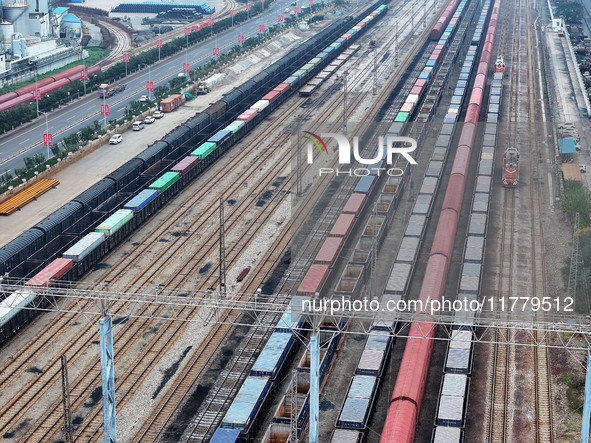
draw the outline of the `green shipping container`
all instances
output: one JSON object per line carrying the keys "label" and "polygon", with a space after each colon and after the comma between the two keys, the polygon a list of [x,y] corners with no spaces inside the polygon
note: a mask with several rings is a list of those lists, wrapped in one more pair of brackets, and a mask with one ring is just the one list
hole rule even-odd
{"label": "green shipping container", "polygon": [[318,65],[322,60],[322,59],[317,57],[312,59],[311,59],[309,63],[313,65],[314,66]]}
{"label": "green shipping container", "polygon": [[405,112],[399,112],[396,117],[394,121],[397,122],[407,122],[409,117],[409,113]]}
{"label": "green shipping container", "polygon": [[194,156],[195,156],[201,159],[203,159],[209,155],[212,151],[216,149],[217,145],[215,143],[211,142],[206,142],[201,145],[194,151],[189,155]]}
{"label": "green shipping container", "polygon": [[235,133],[246,124],[245,123],[244,121],[234,121],[223,130],[226,130],[231,131],[234,133]]}
{"label": "green shipping container", "polygon": [[160,193],[164,192],[167,189],[173,184],[180,178],[180,174],[177,172],[167,172],[159,178],[148,188],[156,190]]}
{"label": "green shipping container", "polygon": [[307,74],[307,71],[303,69],[301,69],[293,73],[293,76],[295,76],[301,79],[302,78]]}
{"label": "green shipping container", "polygon": [[341,43],[339,42],[335,42],[330,45],[328,46],[331,47],[335,48],[335,49],[340,47]]}
{"label": "green shipping container", "polygon": [[97,227],[95,228],[95,232],[103,233],[107,236],[110,236],[118,230],[133,218],[133,211],[128,209],[122,209],[117,211],[111,216]]}
{"label": "green shipping container", "polygon": [[310,63],[308,63],[304,65],[301,69],[302,70],[309,71],[314,68],[314,64]]}

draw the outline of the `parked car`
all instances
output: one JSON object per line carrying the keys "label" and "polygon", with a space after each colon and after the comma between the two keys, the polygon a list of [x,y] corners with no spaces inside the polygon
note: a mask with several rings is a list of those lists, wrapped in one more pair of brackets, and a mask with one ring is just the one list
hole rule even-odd
{"label": "parked car", "polygon": [[156,119],[159,119],[163,117],[164,115],[164,113],[162,111],[158,110],[154,112],[152,116]]}
{"label": "parked car", "polygon": [[583,173],[587,172],[587,168],[585,164],[579,164],[580,171]]}
{"label": "parked car", "polygon": [[139,100],[141,102],[147,102],[148,100],[148,96],[146,95],[142,95]]}
{"label": "parked car", "polygon": [[122,135],[118,134],[115,134],[110,138],[109,143],[110,144],[118,144],[122,142]]}
{"label": "parked car", "polygon": [[147,124],[151,124],[155,122],[155,118],[152,116],[148,116],[144,119],[144,123]]}
{"label": "parked car", "polygon": [[134,122],[132,127],[133,131],[139,131],[143,129],[144,129],[145,125],[143,121],[137,121],[135,122]]}

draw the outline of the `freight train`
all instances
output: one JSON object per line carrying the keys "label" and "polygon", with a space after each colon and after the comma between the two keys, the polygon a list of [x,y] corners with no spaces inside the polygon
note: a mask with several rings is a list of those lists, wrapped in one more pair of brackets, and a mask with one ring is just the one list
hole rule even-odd
{"label": "freight train", "polygon": [[[350,26],[351,17],[338,21],[303,43],[297,51],[293,51],[188,121],[173,131],[30,229],[0,249],[0,275],[6,274],[11,279],[26,282],[61,256],[63,252],[95,230],[96,226],[104,222],[111,228],[107,230],[104,241],[95,244],[88,238],[76,245],[79,258],[64,275],[48,275],[48,281],[58,278],[75,281],[103,256],[115,246],[263,119],[282,102],[338,55],[356,38],[347,39],[340,37]],[[128,210],[133,211],[133,216],[122,223],[117,219],[110,218],[114,211],[120,210],[139,190],[141,195]],[[387,7],[379,3],[367,9],[359,18],[364,18],[371,13],[372,23],[386,12]],[[158,197],[147,197],[145,192],[157,179],[164,182],[157,187]],[[303,68],[312,57],[322,61],[307,68]],[[248,107],[253,101],[259,104],[258,108]],[[162,172],[171,173],[165,177],[156,177]],[[267,106],[260,106],[261,99]],[[88,244],[91,250],[83,248]],[[198,161],[188,157],[197,157]]]}
{"label": "freight train", "polygon": [[[419,300],[440,300],[445,287],[465,188],[470,160],[475,140],[476,130],[480,115],[487,75],[489,70],[493,45],[499,16],[500,0],[496,0],[492,11],[476,77],[466,115],[444,200],[419,296]],[[390,400],[390,405],[380,442],[413,442],[427,380],[436,328],[434,324],[424,323],[413,323],[410,328],[407,341],[394,390]],[[490,124],[496,131],[496,122]]]}
{"label": "freight train", "polygon": [[[428,213],[442,173],[442,163],[445,159],[452,139],[447,134],[445,146],[440,144],[440,138],[426,177],[429,185],[421,187],[421,193],[413,210],[413,217],[423,218],[418,232],[416,223],[408,228],[405,238],[411,242],[403,243],[397,262],[396,268],[380,301],[382,312],[377,315],[371,326],[371,332],[356,368],[335,425],[336,429],[332,436],[331,442],[361,441],[366,431],[375,399],[393,340],[392,334],[397,328],[397,316],[387,311],[386,306],[401,299],[407,288],[411,273],[399,272],[401,267],[411,268],[418,251],[418,241],[423,233],[426,216],[417,214]],[[297,290],[297,294],[311,296],[321,294],[343,246],[370,194],[375,190],[379,178],[374,174],[360,179],[344,207]],[[351,296],[359,293],[363,284],[365,266],[370,260],[366,237],[362,235],[349,263],[335,289],[335,295]],[[375,233],[378,244],[386,231],[385,227],[408,180],[409,168],[404,168],[405,173],[400,177],[390,177],[380,194],[380,198],[390,196],[386,191],[394,191],[394,198],[386,199],[387,205],[378,205],[378,214],[382,207],[387,208]],[[453,25],[431,55],[426,67],[438,68],[446,49],[450,46],[454,28],[463,15],[464,1]],[[273,423],[269,427],[262,441],[279,441],[289,435],[289,430],[278,417],[273,417]],[[231,441],[242,441],[250,437],[250,427],[247,433],[220,428],[216,433],[217,442],[232,435]],[[448,115],[457,115],[467,89],[466,80],[459,80],[465,83],[454,91],[454,99],[460,99],[459,104],[451,103]],[[427,69],[428,77],[423,79],[420,86],[414,85],[411,94],[423,95],[435,77],[435,71]],[[469,68],[466,75],[470,73],[475,59],[477,48],[469,48],[464,67]],[[412,97],[410,102],[407,98],[399,111],[411,114],[419,102]],[[394,122],[388,134],[401,135],[404,129],[404,122]],[[307,415],[305,402],[300,406],[298,401],[298,425],[301,430],[301,414]],[[428,196],[430,201],[422,202]],[[229,422],[226,427],[232,426]]]}

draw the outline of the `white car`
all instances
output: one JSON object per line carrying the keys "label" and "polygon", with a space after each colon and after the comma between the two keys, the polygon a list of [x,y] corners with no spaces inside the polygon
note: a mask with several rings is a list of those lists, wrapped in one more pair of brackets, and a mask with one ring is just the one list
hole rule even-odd
{"label": "white car", "polygon": [[585,173],[587,170],[587,168],[585,164],[579,164],[580,171],[583,173]]}
{"label": "white car", "polygon": [[122,135],[118,134],[116,134],[112,136],[109,141],[109,144],[118,144],[122,142]]}
{"label": "white car", "polygon": [[162,111],[158,110],[154,112],[152,116],[156,119],[159,119],[163,117],[164,115],[164,113]]}
{"label": "white car", "polygon": [[141,102],[147,102],[148,100],[148,96],[146,95],[142,95],[139,100]]}
{"label": "white car", "polygon": [[147,124],[151,124],[155,122],[155,118],[152,116],[148,116],[144,119],[144,123]]}

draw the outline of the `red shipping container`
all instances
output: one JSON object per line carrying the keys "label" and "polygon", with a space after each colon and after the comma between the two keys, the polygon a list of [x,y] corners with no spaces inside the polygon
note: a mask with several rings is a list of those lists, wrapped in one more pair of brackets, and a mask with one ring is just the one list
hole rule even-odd
{"label": "red shipping container", "polygon": [[422,92],[422,88],[417,86],[414,86],[411,90],[410,94],[416,95],[420,95]]}
{"label": "red shipping container", "polygon": [[352,36],[351,34],[347,33],[346,33],[341,36],[341,37],[346,39],[349,40]]}
{"label": "red shipping container", "polygon": [[444,45],[442,44],[438,44],[435,46],[435,50],[442,50],[444,49]]}
{"label": "red shipping container", "polygon": [[378,14],[374,12],[370,13],[369,16],[371,16],[375,18],[375,16],[376,18]]}
{"label": "red shipping container", "polygon": [[200,160],[198,157],[188,156],[181,160],[181,161],[171,168],[171,171],[180,173],[182,175],[186,174],[188,171],[198,164]]}
{"label": "red shipping container", "polygon": [[329,237],[346,237],[350,231],[353,225],[355,217],[353,214],[341,214],[338,218],[335,224],[329,234]]}
{"label": "red shipping container", "polygon": [[289,89],[291,85],[287,83],[281,83],[272,90],[275,91],[279,91],[277,92],[283,93]]}
{"label": "red shipping container", "polygon": [[73,266],[73,261],[70,259],[58,258],[53,261],[26,283],[27,286],[46,287],[67,273]]}
{"label": "red shipping container", "polygon": [[281,92],[273,90],[262,97],[262,100],[266,100],[270,102],[268,103],[273,103],[281,94]]}
{"label": "red shipping container", "polygon": [[297,291],[297,295],[303,295],[314,296],[318,292],[319,292],[328,274],[329,267],[326,265],[317,264],[313,264],[302,281]]}
{"label": "red shipping container", "polygon": [[253,110],[249,110],[247,111],[246,111],[237,117],[236,120],[248,122],[252,120],[258,113],[257,111]]}
{"label": "red shipping container", "polygon": [[427,81],[426,79],[417,79],[417,80],[414,85],[415,86],[424,87],[426,85]]}
{"label": "red shipping container", "polygon": [[332,266],[337,257],[342,245],[343,241],[343,237],[328,237],[323,244],[318,253],[315,259],[314,264],[322,264]]}
{"label": "red shipping container", "polygon": [[342,213],[354,214],[358,214],[363,206],[365,201],[366,195],[359,193],[353,193],[349,198],[342,211]]}

